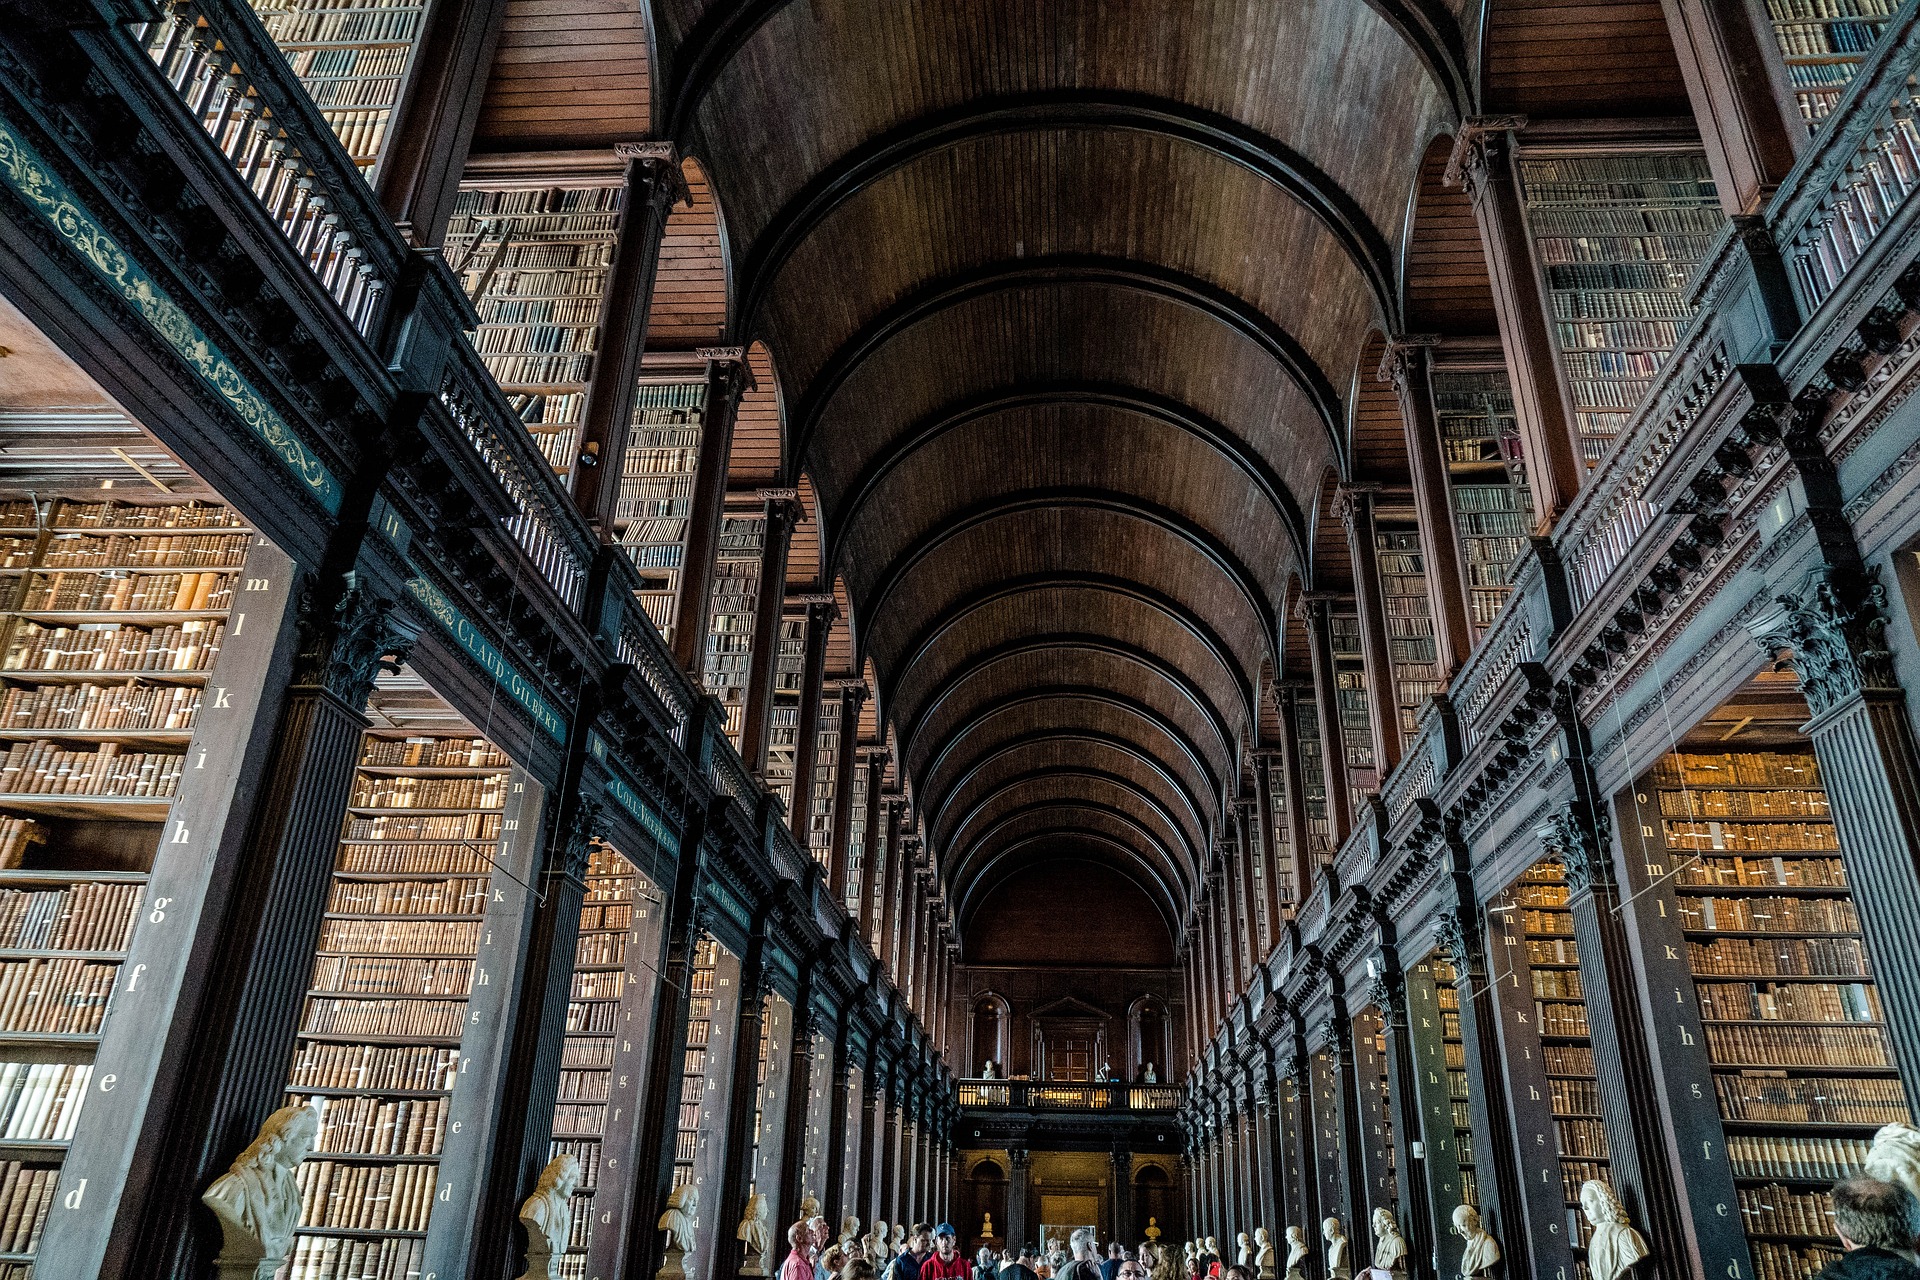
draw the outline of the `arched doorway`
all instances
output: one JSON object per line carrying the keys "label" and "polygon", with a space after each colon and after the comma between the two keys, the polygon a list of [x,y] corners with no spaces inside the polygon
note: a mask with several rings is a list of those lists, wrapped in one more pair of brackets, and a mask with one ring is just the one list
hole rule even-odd
{"label": "arched doorway", "polygon": [[1171,1039],[1170,1016],[1166,1004],[1154,995],[1143,995],[1134,1001],[1128,1012],[1128,1057],[1126,1065],[1127,1079],[1136,1083],[1142,1082],[1149,1064],[1153,1067],[1158,1082],[1168,1080],[1168,1047]]}
{"label": "arched doorway", "polygon": [[979,997],[973,1002],[968,1059],[966,1066],[967,1074],[985,1076],[987,1062],[993,1063],[993,1074],[1001,1079],[1007,1078],[1010,1010],[1007,1002],[1000,996],[989,993]]}
{"label": "arched doorway", "polygon": [[1160,1233],[1158,1239],[1163,1243],[1180,1238],[1180,1225],[1173,1219],[1174,1197],[1171,1182],[1165,1170],[1156,1164],[1144,1164],[1136,1170],[1133,1183],[1133,1212],[1134,1234],[1145,1239],[1150,1225],[1157,1228]]}
{"label": "arched doorway", "polygon": [[970,1173],[966,1185],[967,1202],[964,1217],[956,1224],[966,1251],[970,1254],[987,1245],[997,1249],[1004,1243],[1007,1223],[1008,1174],[995,1160],[987,1159],[979,1162]]}

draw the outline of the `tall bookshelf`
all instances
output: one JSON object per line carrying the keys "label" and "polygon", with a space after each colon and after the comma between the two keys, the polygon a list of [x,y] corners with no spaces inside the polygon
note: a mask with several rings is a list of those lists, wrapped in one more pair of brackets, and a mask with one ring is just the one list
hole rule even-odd
{"label": "tall bookshelf", "polygon": [[1410,739],[1426,701],[1441,689],[1434,624],[1419,531],[1411,513],[1382,513],[1376,519],[1375,539],[1396,704],[1403,735]]}
{"label": "tall bookshelf", "polygon": [[840,721],[840,695],[836,692],[823,694],[819,711],[807,839],[809,854],[824,867],[831,868],[833,853],[831,842],[836,809],[840,801],[836,789],[841,748]]}
{"label": "tall bookshelf", "polygon": [[1352,1025],[1361,1117],[1362,1143],[1361,1157],[1367,1180],[1365,1205],[1354,1205],[1356,1219],[1364,1221],[1371,1232],[1371,1212],[1382,1207],[1400,1214],[1398,1171],[1396,1165],[1394,1105],[1389,1074],[1385,1024],[1381,1011],[1371,1005],[1355,1015]]}
{"label": "tall bookshelf", "polygon": [[[1293,867],[1287,784],[1285,769],[1280,759],[1269,757],[1257,766],[1266,769],[1272,808],[1266,827],[1272,834],[1274,847],[1266,861],[1265,874],[1275,877],[1275,896],[1282,905],[1283,919],[1290,918],[1297,908],[1299,887],[1293,883]],[[1276,938],[1282,922],[1274,920],[1271,925]]]}
{"label": "tall bookshelf", "polygon": [[[640,951],[639,918],[650,898],[636,866],[612,846],[597,842],[589,857],[571,987],[549,1158],[571,1153],[580,1164],[581,1178],[573,1200],[572,1237],[558,1273],[566,1280],[585,1280],[594,1226],[593,1206],[608,1166],[608,1115],[621,1028],[621,1002],[636,966],[646,962]],[[613,1165],[618,1166],[620,1150],[616,1141]]]}
{"label": "tall bookshelf", "polygon": [[599,313],[614,249],[624,191],[617,183],[549,187],[462,185],[446,235],[446,251],[481,318],[473,344],[557,473],[567,476],[575,465],[580,420],[597,347]]}
{"label": "tall bookshelf", "polygon": [[1509,892],[1506,903],[1517,917],[1526,955],[1514,958],[1516,970],[1524,963],[1541,1054],[1562,1176],[1566,1239],[1583,1250],[1591,1230],[1579,1208],[1579,1189],[1589,1178],[1608,1182],[1609,1146],[1600,1109],[1597,1081],[1566,880],[1559,864],[1544,860],[1533,865]]}
{"label": "tall bookshelf", "polygon": [[665,640],[671,643],[705,408],[705,381],[641,381],[630,427],[613,524],[613,538],[633,562],[642,583],[637,594],[645,611]]}
{"label": "tall bookshelf", "polygon": [[362,174],[371,182],[375,179],[394,111],[420,35],[424,4],[394,3],[390,0],[249,0],[267,32],[288,59],[291,68]]}
{"label": "tall bookshelf", "polygon": [[1475,638],[1492,624],[1510,591],[1513,567],[1526,547],[1534,516],[1509,382],[1503,369],[1434,369],[1431,384],[1468,588],[1470,612]]}
{"label": "tall bookshelf", "polygon": [[[851,807],[848,817],[848,848],[844,851],[847,862],[844,905],[851,918],[857,922],[860,917],[861,896],[865,885],[865,849],[867,833],[868,793],[868,768],[865,760],[857,758],[852,773],[852,784],[847,802]],[[845,749],[856,750],[855,744],[848,743]]]}
{"label": "tall bookshelf", "polygon": [[1687,284],[1725,222],[1703,151],[1668,147],[1606,154],[1523,152],[1518,168],[1526,217],[1554,316],[1556,336],[1586,468],[1594,468],[1644,399],[1689,315]]}
{"label": "tall bookshelf", "polygon": [[695,946],[686,1042],[677,1119],[673,1183],[677,1187],[694,1181],[702,1144],[702,1110],[710,1076],[718,1078],[719,1073],[710,1071],[709,1057],[715,1013],[718,946],[710,937],[702,937]]}
{"label": "tall bookshelf", "polygon": [[1817,131],[1865,60],[1883,38],[1893,7],[1889,0],[1768,0],[1767,8],[1775,41],[1785,63],[1794,97],[1809,131]]}
{"label": "tall bookshelf", "polygon": [[1440,1017],[1440,1038],[1445,1069],[1445,1083],[1460,1179],[1460,1202],[1478,1208],[1480,1203],[1475,1172],[1475,1154],[1472,1128],[1470,1084],[1465,1062],[1465,1047],[1459,1007],[1458,970],[1444,956],[1436,955],[1427,962],[1435,988],[1435,1000]]}
{"label": "tall bookshelf", "polygon": [[724,515],[714,573],[703,676],[706,692],[718,698],[724,707],[726,732],[738,749],[743,726],[745,700],[766,523],[763,515]]}
{"label": "tall bookshelf", "polygon": [[1296,741],[1299,749],[1303,799],[1309,837],[1314,844],[1313,857],[1318,866],[1330,864],[1334,855],[1333,835],[1327,811],[1325,777],[1318,719],[1312,700],[1304,697],[1294,701]]}
{"label": "tall bookshelf", "polygon": [[27,1277],[90,1086],[100,1040],[208,682],[221,647],[235,580],[253,538],[235,515],[223,506],[194,503],[147,505],[116,501],[14,500],[0,505],[0,748],[0,1006],[0,1276]]}
{"label": "tall bookshelf", "polygon": [[318,1108],[322,1122],[314,1153],[297,1171],[303,1207],[287,1280],[329,1280],[342,1275],[406,1276],[422,1272],[438,1171],[462,1077],[462,1039],[482,948],[494,863],[510,789],[510,761],[467,725],[438,732],[381,727],[368,731],[357,766],[287,1087],[289,1099]]}
{"label": "tall bookshelf", "polygon": [[1828,1186],[1858,1170],[1877,1127],[1910,1119],[1909,1105],[1896,1070],[1866,946],[1817,765],[1810,751],[1678,752],[1660,759],[1649,779],[1658,814],[1646,813],[1642,830],[1657,829],[1665,851],[1712,1071],[1714,1091],[1756,1274],[1769,1280],[1802,1280],[1836,1257]]}
{"label": "tall bookshelf", "polygon": [[804,617],[782,616],[779,626],[769,721],[768,748],[764,777],[769,787],[791,811],[798,751],[801,687],[804,677],[806,622]]}
{"label": "tall bookshelf", "polygon": [[1358,616],[1335,613],[1329,619],[1334,663],[1338,716],[1352,807],[1356,814],[1362,811],[1366,798],[1378,792],[1379,779],[1371,723],[1371,690],[1365,669]]}
{"label": "tall bookshelf", "polygon": [[1455,967],[1441,952],[1436,952],[1406,971],[1404,981],[1411,1069],[1407,1083],[1419,1126],[1405,1137],[1424,1142],[1424,1155],[1410,1161],[1403,1175],[1431,1207],[1436,1236],[1433,1245],[1439,1275],[1458,1275],[1463,1243],[1448,1227],[1456,1205],[1479,1206],[1473,1166],[1474,1149]]}

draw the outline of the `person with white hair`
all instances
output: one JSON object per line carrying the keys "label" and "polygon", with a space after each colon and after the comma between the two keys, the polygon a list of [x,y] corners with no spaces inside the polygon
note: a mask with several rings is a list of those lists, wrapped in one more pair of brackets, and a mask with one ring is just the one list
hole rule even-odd
{"label": "person with white hair", "polygon": [[800,1220],[791,1224],[786,1233],[791,1250],[781,1267],[780,1280],[814,1280],[814,1269],[811,1254],[812,1234],[806,1221]]}
{"label": "person with white hair", "polygon": [[1099,1265],[1099,1256],[1097,1238],[1094,1228],[1084,1226],[1073,1230],[1069,1239],[1071,1258],[1064,1266],[1055,1268],[1056,1280],[1102,1280]]}

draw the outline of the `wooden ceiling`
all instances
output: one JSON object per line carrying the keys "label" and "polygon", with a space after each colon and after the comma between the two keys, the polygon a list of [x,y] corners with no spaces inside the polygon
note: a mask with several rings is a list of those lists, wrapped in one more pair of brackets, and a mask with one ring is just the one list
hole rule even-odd
{"label": "wooden ceiling", "polygon": [[[795,590],[830,582],[848,617],[833,629],[830,666],[874,674],[864,733],[891,741],[958,916],[968,921],[1050,867],[1099,865],[1152,906],[1148,928],[1176,934],[1188,917],[1248,751],[1272,739],[1272,679],[1304,676],[1304,640],[1288,606],[1301,585],[1347,590],[1350,554],[1327,500],[1338,477],[1404,482],[1406,464],[1392,389],[1374,379],[1384,332],[1487,333],[1494,323],[1471,208],[1438,178],[1460,116],[1493,111],[1623,116],[1667,111],[1684,98],[1657,5],[1505,0],[1423,0],[1057,0],[925,5],[876,0],[653,0],[655,74],[618,85],[696,160],[694,204],[676,215],[650,345],[754,344],[755,392],[741,408],[731,485],[807,488],[809,516],[788,580]],[[511,103],[535,62],[532,11],[617,12],[618,0],[510,0],[521,25],[503,49],[482,132],[506,138]]]}

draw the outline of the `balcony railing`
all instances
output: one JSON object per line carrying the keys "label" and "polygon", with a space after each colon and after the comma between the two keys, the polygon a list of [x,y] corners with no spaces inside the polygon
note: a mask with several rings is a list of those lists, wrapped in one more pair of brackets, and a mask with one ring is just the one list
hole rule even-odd
{"label": "balcony railing", "polygon": [[1178,1110],[1182,1091],[1177,1086],[1110,1083],[1082,1083],[971,1079],[958,1082],[958,1100],[961,1107],[1037,1111],[1153,1112]]}

